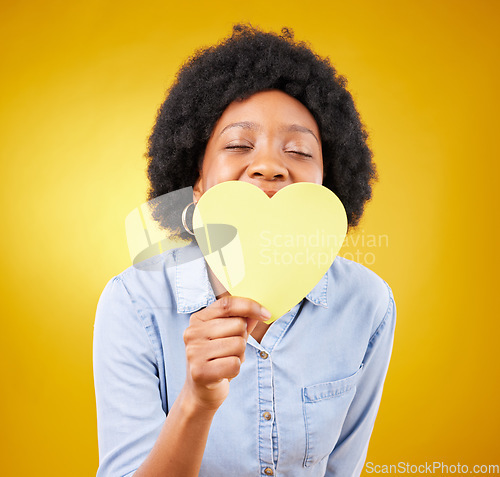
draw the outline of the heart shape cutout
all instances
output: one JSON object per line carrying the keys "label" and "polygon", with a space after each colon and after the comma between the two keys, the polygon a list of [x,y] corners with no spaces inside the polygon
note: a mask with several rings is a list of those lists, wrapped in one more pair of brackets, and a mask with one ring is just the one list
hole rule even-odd
{"label": "heart shape cutout", "polygon": [[294,183],[280,190],[271,198],[258,187],[242,181],[227,181],[212,187],[203,194],[196,206],[193,218],[193,227],[198,244],[210,268],[231,295],[251,298],[267,308],[273,315],[266,323],[271,323],[287,312],[311,291],[330,267],[343,244],[347,230],[347,217],[344,207],[336,195],[324,186],[306,182]]}

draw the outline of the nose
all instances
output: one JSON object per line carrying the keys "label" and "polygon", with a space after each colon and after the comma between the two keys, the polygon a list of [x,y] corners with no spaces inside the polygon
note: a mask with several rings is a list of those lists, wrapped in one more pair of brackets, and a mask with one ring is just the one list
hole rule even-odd
{"label": "nose", "polygon": [[288,179],[289,173],[287,168],[282,160],[277,153],[267,149],[257,154],[255,154],[251,163],[247,169],[247,173],[250,178],[272,181],[280,181]]}

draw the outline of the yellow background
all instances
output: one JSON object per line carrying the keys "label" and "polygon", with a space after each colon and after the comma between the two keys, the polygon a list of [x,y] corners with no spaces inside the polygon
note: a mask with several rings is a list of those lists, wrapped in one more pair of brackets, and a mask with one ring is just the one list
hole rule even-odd
{"label": "yellow background", "polygon": [[347,79],[369,131],[380,178],[357,235],[387,235],[387,244],[374,247],[350,245],[344,250],[375,254],[371,268],[391,285],[397,302],[398,320],[393,358],[367,459],[376,464],[440,462],[450,464],[500,464],[498,450],[500,367],[498,356],[498,175],[498,25],[499,1],[326,1],[322,3],[287,0],[219,3],[102,1],[70,2],[50,1],[3,2],[0,15],[1,67],[1,254],[0,411],[2,476],[87,476],[95,474],[98,460],[91,358],[93,323],[96,303],[106,282],[130,264],[124,228],[125,216],[146,199],[145,159],[146,140],[165,91],[183,60],[196,48],[212,43],[229,34],[232,22],[247,20],[271,30],[290,25],[299,39],[307,39],[320,54],[328,56]]}

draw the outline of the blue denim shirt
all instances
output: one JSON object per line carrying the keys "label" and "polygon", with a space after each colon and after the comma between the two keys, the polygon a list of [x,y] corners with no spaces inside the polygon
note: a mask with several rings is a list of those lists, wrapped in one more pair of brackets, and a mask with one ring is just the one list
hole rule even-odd
{"label": "blue denim shirt", "polygon": [[[199,476],[255,477],[260,476],[357,476],[361,473],[378,408],[392,348],[396,311],[393,295],[388,285],[374,273],[358,263],[338,257],[306,299],[298,317],[299,303],[271,325],[260,343],[249,337],[245,360],[237,377],[231,381],[229,396],[214,415]],[[183,333],[188,325],[191,314],[215,301],[203,258],[195,244],[151,258],[155,270],[146,271],[131,267],[108,282],[98,303],[94,333],[94,374],[97,408],[99,452],[98,476],[131,476],[152,449],[168,412],[185,382],[186,366]]]}

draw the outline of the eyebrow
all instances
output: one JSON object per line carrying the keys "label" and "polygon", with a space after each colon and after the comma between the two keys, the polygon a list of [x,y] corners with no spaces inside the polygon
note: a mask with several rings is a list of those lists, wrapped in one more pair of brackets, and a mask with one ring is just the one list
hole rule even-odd
{"label": "eyebrow", "polygon": [[[223,128],[219,135],[220,136],[229,129],[234,128],[240,128],[249,130],[253,130],[257,131],[261,129],[260,125],[256,123],[246,121],[229,124]],[[279,129],[284,132],[298,132],[310,134],[314,137],[318,144],[320,144],[319,140],[313,132],[313,131],[306,127],[298,124],[290,124],[286,125],[282,125]]]}

